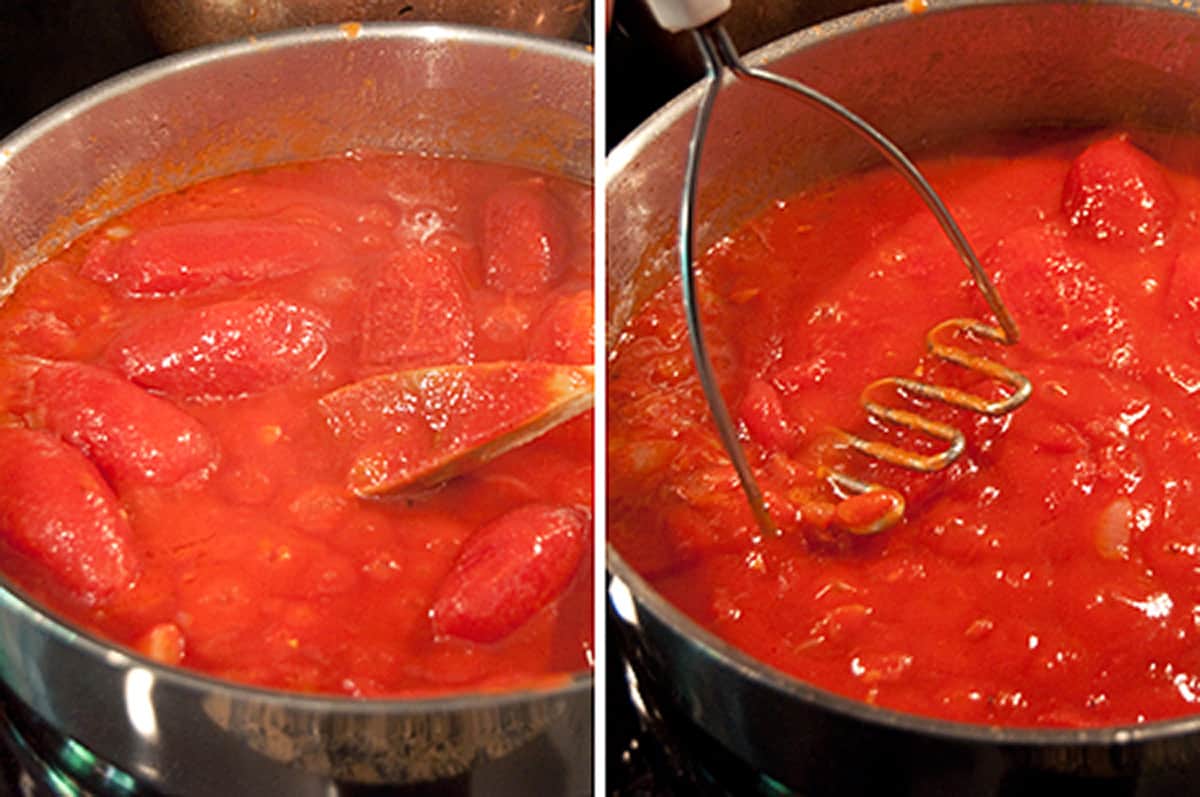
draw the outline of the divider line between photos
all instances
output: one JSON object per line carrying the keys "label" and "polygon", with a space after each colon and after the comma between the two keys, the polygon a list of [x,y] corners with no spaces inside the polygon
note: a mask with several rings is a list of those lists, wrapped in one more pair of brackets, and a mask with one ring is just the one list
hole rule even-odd
{"label": "divider line between photos", "polygon": [[594,305],[595,418],[594,425],[594,555],[593,638],[594,642],[593,749],[594,796],[607,796],[606,773],[606,681],[607,641],[605,632],[606,556],[606,357],[606,236],[605,191],[607,179],[605,168],[606,138],[605,115],[607,44],[607,2],[593,2],[593,175],[594,253],[593,257]]}

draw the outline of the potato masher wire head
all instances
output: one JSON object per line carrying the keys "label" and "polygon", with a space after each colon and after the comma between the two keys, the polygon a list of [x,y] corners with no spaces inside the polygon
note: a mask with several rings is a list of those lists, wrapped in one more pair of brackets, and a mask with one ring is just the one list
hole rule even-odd
{"label": "potato masher wire head", "polygon": [[[936,326],[926,337],[932,355],[1007,384],[1012,391],[1002,400],[990,401],[964,391],[901,377],[887,377],[869,385],[859,399],[867,414],[891,424],[903,426],[948,443],[946,449],[934,455],[925,455],[842,431],[835,433],[839,443],[866,455],[905,468],[924,472],[941,471],[965,451],[965,438],[959,428],[877,402],[872,396],[885,385],[896,388],[902,395],[935,400],[975,412],[996,416],[1010,413],[1027,400],[1033,391],[1026,376],[953,345],[949,339],[954,335],[1009,345],[1018,341],[1018,329],[962,231],[932,187],[898,146],[860,117],[831,98],[801,83],[744,64],[718,19],[729,7],[729,0],[650,0],[651,10],[664,28],[675,31],[691,29],[704,60],[708,80],[690,136],[682,193],[678,243],[685,316],[699,378],[721,440],[733,464],[758,526],[767,534],[777,530],[751,469],[727,406],[719,389],[705,343],[699,312],[694,263],[694,224],[699,163],[710,118],[726,67],[735,77],[788,93],[840,121],[867,140],[901,174],[929,208],[971,274],[999,325],[968,319],[952,319]],[[889,497],[890,504],[869,523],[846,529],[857,534],[873,534],[894,525],[904,515],[904,502],[899,493],[831,469],[819,473],[839,495],[881,491]]]}

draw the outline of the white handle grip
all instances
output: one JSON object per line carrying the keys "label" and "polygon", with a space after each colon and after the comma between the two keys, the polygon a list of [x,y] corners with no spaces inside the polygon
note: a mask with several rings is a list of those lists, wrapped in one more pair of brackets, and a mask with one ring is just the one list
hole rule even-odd
{"label": "white handle grip", "polygon": [[728,11],[731,6],[731,0],[645,0],[657,22],[663,28],[672,33],[697,28],[715,19]]}

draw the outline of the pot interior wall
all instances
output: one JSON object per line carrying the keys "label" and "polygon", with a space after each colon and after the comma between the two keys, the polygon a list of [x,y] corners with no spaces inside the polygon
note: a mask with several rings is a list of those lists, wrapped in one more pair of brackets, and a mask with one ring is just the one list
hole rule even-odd
{"label": "pot interior wall", "polygon": [[129,73],[77,97],[68,115],[53,109],[8,139],[0,156],[0,205],[7,223],[0,230],[0,253],[9,279],[19,267],[45,256],[100,220],[157,194],[209,177],[278,162],[329,155],[352,149],[383,149],[505,162],[591,181],[592,162],[590,57],[580,48],[528,39],[522,46],[480,30],[433,25],[391,26],[325,28],[318,32],[283,34],[236,48],[200,51]]}
{"label": "pot interior wall", "polygon": [[[803,31],[756,52],[746,60],[813,85],[861,115],[912,153],[936,149],[976,132],[1047,126],[1129,126],[1188,131],[1200,128],[1200,18],[1170,3],[940,3],[918,15],[899,4],[872,10]],[[789,95],[733,81],[719,95],[702,163],[697,235],[701,250],[770,202],[819,180],[882,162],[842,125]],[[694,88],[633,133],[611,156],[608,195],[609,314],[618,329],[636,305],[675,269],[674,235],[682,170],[698,91]]]}

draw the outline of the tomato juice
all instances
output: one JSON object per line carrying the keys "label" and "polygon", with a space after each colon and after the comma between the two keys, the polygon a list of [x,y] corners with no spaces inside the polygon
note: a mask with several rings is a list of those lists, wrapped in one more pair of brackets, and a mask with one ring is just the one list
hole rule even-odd
{"label": "tomato juice", "polygon": [[[591,667],[592,444],[590,412],[443,485],[381,497],[360,497],[349,478],[375,445],[401,461],[418,426],[426,446],[469,405],[477,438],[509,405],[462,397],[444,390],[436,408],[396,402],[357,407],[345,397],[358,382],[392,373],[498,363],[506,375],[591,362],[591,190],[580,184],[503,165],[404,155],[353,153],[344,157],[272,167],[200,183],[112,218],[30,272],[0,308],[0,567],[23,589],[69,620],[153,658],[255,686],[360,696],[397,696],[512,687]],[[375,421],[372,440],[339,434],[341,421],[355,415]],[[346,389],[335,419],[321,399]]]}
{"label": "tomato juice", "polygon": [[[987,307],[931,214],[894,171],[875,171],[821,184],[778,202],[714,244],[699,262],[702,312],[715,369],[779,533],[760,533],[716,435],[692,365],[677,282],[670,282],[642,305],[616,341],[608,373],[608,537],[629,563],[684,612],[724,639],[768,664],[818,686],[868,703],[944,719],[1007,726],[1078,727],[1135,723],[1195,713],[1200,693],[1200,316],[1200,148],[1172,135],[1044,131],[973,141],[920,164],[975,246],[1023,334],[1014,347],[964,339],[961,345],[1023,372],[1034,383],[1031,400],[1010,415],[992,419],[906,396],[884,400],[964,429],[967,453],[943,472],[921,475],[845,451],[827,431],[835,427],[929,453],[945,445],[867,419],[857,400],[866,386],[882,376],[908,376],[995,396],[1007,388],[927,354],[924,337],[937,323],[953,317],[989,318]],[[841,529],[838,498],[817,473],[826,466],[902,492],[909,508],[898,525],[872,537]]]}

